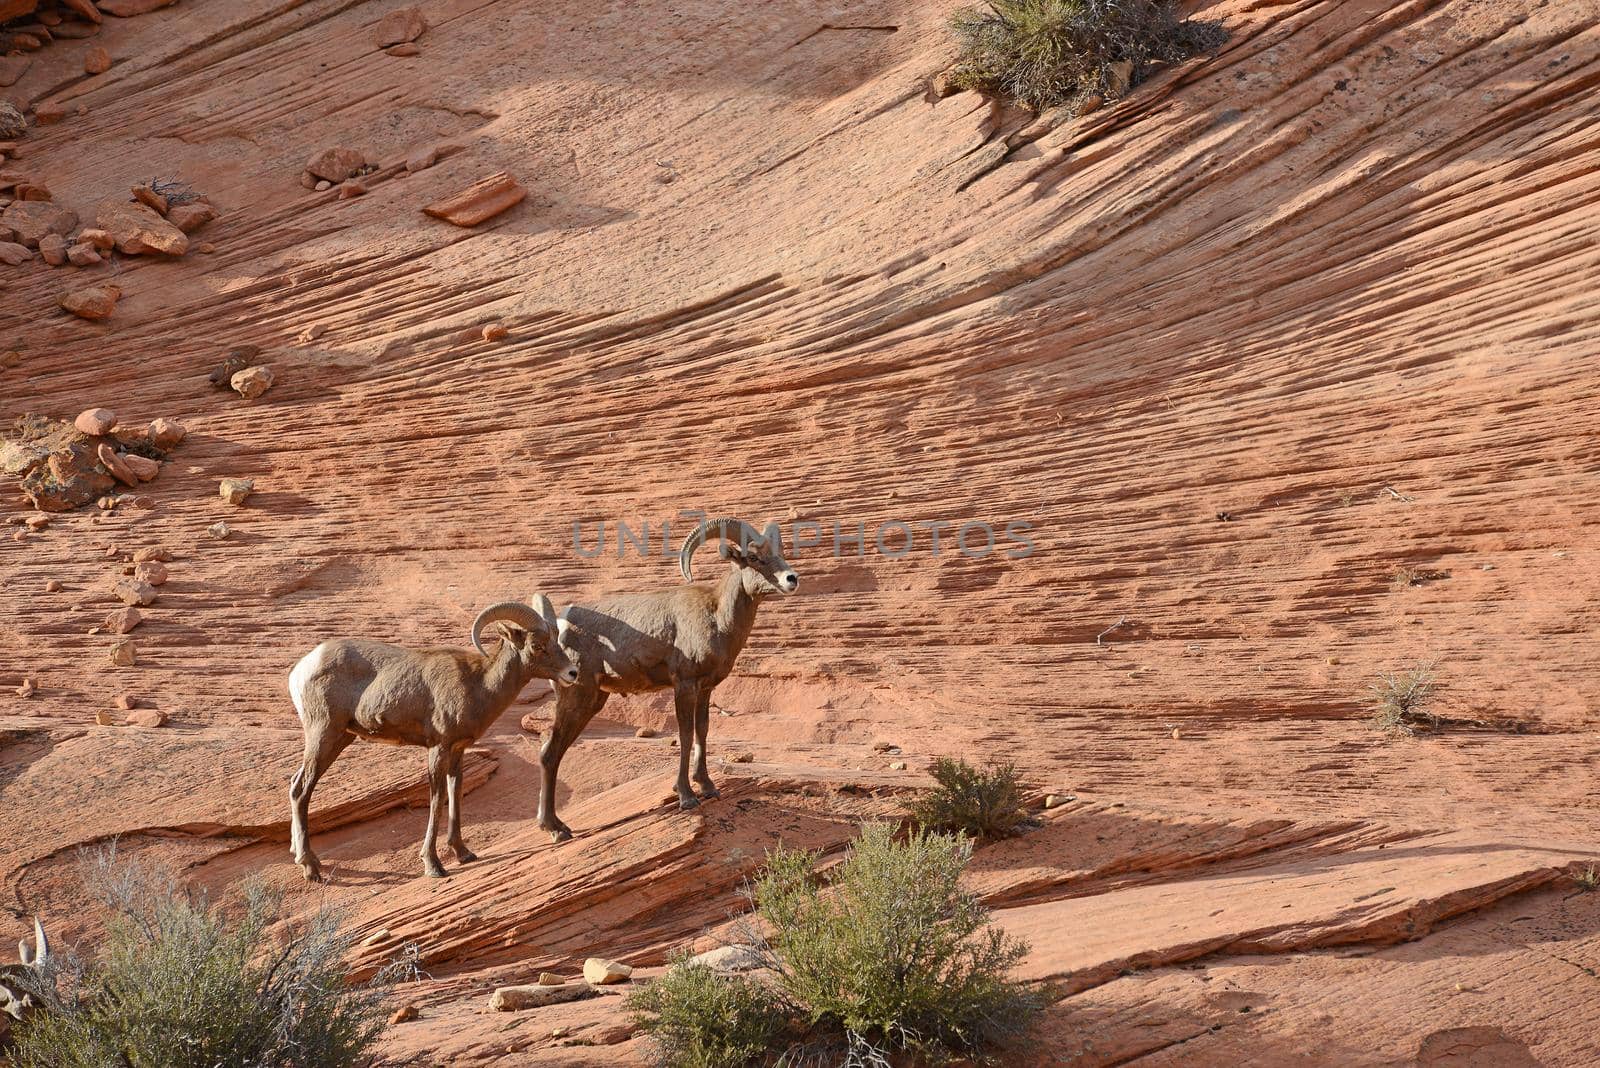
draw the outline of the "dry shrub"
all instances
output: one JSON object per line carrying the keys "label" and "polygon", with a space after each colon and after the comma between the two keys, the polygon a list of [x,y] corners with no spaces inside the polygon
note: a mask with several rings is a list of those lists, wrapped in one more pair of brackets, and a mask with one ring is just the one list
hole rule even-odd
{"label": "dry shrub", "polygon": [[1430,661],[1418,665],[1409,670],[1383,674],[1372,687],[1373,725],[1386,732],[1413,734],[1419,724],[1434,725],[1438,719],[1432,708],[1432,702],[1438,688],[1435,663]]}
{"label": "dry shrub", "polygon": [[106,936],[93,957],[85,960],[64,949],[52,950],[53,965],[31,993],[40,1007],[21,1027],[11,1063],[17,1068],[214,1068],[219,1065],[282,1068],[363,1068],[377,1063],[374,1048],[385,1022],[382,998],[389,974],[359,987],[349,984],[343,961],[354,942],[336,913],[325,911],[274,936],[286,913],[279,893],[259,883],[246,884],[239,900],[226,907],[185,891],[170,872],[134,861],[119,862],[112,848],[86,860],[86,883],[108,912]]}
{"label": "dry shrub", "polygon": [[959,45],[959,56],[951,77],[958,86],[995,94],[1037,110],[1097,97],[1115,100],[1141,81],[1156,62],[1176,62],[1218,47],[1227,37],[1219,24],[1178,18],[1176,0],[992,0],[982,6],[959,9],[950,25]]}
{"label": "dry shrub", "polygon": [[1022,804],[1020,776],[1015,767],[1009,764],[996,764],[980,769],[961,760],[942,757],[936,760],[930,770],[937,786],[918,795],[908,808],[911,818],[920,826],[934,831],[965,834],[974,838],[1002,838],[1016,834],[1027,817]]}

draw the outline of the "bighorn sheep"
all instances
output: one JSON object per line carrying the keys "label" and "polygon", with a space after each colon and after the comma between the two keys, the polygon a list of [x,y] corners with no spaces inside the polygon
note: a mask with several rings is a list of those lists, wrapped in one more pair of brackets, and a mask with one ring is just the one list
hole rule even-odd
{"label": "bighorn sheep", "polygon": [[[539,677],[570,683],[578,678],[578,669],[558,640],[568,624],[556,619],[550,600],[541,593],[528,604],[511,601],[495,603],[478,614],[470,633],[475,652],[453,648],[408,649],[370,641],[343,638],[325,641],[296,664],[289,677],[289,689],[306,737],[303,762],[291,781],[291,851],[309,881],[321,881],[320,863],[310,848],[307,821],[312,792],[335,758],[357,737],[394,744],[423,746],[429,749],[430,812],[421,852],[426,874],[439,878],[445,874],[434,849],[440,811],[448,796],[448,844],[462,863],[476,859],[463,843],[460,830],[460,782],[462,753],[491,726],[531,679]],[[494,623],[501,642],[494,654],[485,652],[479,635]]]}
{"label": "bighorn sheep", "polygon": [[49,943],[40,920],[36,917],[34,921],[35,940],[32,949],[25,938],[19,942],[19,965],[0,965],[0,1040],[7,1035],[13,1021],[21,1022],[35,1006],[32,994],[47,978],[50,965]]}
{"label": "bighorn sheep", "polygon": [[743,520],[717,519],[703,523],[683,542],[678,558],[685,581],[693,583],[691,556],[711,535],[722,539],[722,552],[734,565],[718,583],[680,586],[663,591],[613,597],[588,606],[570,605],[561,615],[571,625],[561,642],[575,653],[579,668],[579,681],[558,691],[554,723],[540,756],[542,776],[537,822],[558,842],[571,837],[571,831],[555,814],[555,788],[560,759],[611,694],[629,694],[673,688],[679,737],[679,765],[676,786],[680,809],[689,810],[700,804],[689,784],[690,748],[693,739],[693,778],[706,798],[719,796],[704,762],[711,690],[729,675],[749,635],[760,603],[770,594],[795,592],[799,576],[783,557],[777,530],[770,526],[764,536]]}

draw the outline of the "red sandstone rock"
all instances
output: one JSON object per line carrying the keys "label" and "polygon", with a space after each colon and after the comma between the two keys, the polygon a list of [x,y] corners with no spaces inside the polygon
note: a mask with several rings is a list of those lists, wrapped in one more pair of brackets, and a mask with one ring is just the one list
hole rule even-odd
{"label": "red sandstone rock", "polygon": [[519,203],[526,197],[526,191],[509,173],[501,172],[481,180],[459,194],[431,204],[421,209],[427,214],[463,227],[474,226],[505,211]]}

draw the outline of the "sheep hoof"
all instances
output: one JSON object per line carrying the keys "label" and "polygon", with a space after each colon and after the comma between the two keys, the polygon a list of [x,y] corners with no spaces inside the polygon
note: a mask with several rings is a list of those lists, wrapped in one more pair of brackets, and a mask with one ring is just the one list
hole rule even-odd
{"label": "sheep hoof", "polygon": [[549,831],[553,843],[559,843],[565,841],[570,840],[572,836],[570,829],[563,827],[554,828]]}
{"label": "sheep hoof", "polygon": [[721,797],[720,791],[713,785],[704,783],[700,792],[700,797],[705,800],[716,799]]}
{"label": "sheep hoof", "polygon": [[447,876],[445,870],[438,860],[434,859],[424,862],[425,873],[428,877],[435,878],[443,878]]}
{"label": "sheep hoof", "polygon": [[454,848],[454,852],[459,862],[464,863],[471,863],[478,859],[477,855],[472,852],[464,846],[458,846]]}
{"label": "sheep hoof", "polygon": [[304,877],[307,882],[314,883],[322,883],[324,878],[319,865],[314,862],[301,865]]}
{"label": "sheep hoof", "polygon": [[700,805],[700,800],[692,795],[679,798],[679,808],[683,811],[688,811],[696,808]]}

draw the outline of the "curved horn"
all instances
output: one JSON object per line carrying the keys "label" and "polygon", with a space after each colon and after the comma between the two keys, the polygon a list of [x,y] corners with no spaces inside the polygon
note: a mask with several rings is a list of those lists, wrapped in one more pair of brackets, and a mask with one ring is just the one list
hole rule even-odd
{"label": "curved horn", "polygon": [[744,546],[759,541],[761,536],[750,524],[742,520],[731,518],[720,518],[703,522],[684,541],[680,550],[680,569],[686,581],[693,581],[692,568],[692,557],[709,536],[729,537],[727,529],[732,526],[737,533],[736,537]]}
{"label": "curved horn", "polygon": [[509,620],[530,631],[543,624],[544,620],[534,607],[517,601],[505,601],[492,604],[481,611],[476,618],[471,629],[471,642],[479,654],[488,655],[481,643],[480,636],[483,628],[490,623],[502,620]]}
{"label": "curved horn", "polygon": [[536,593],[529,599],[529,603],[550,629],[554,629],[557,622],[555,610],[549,597],[542,593]]}

